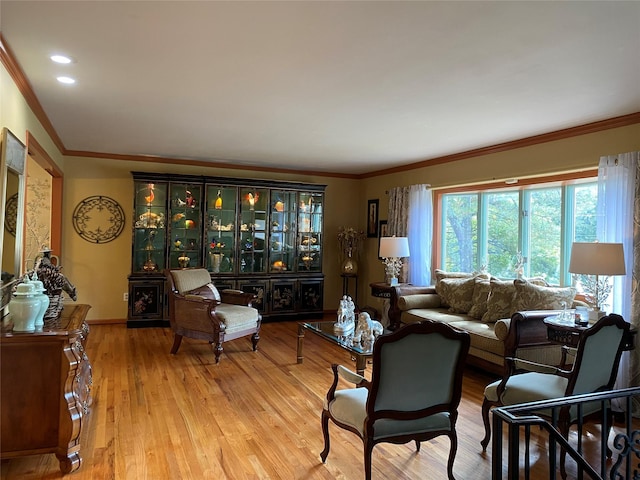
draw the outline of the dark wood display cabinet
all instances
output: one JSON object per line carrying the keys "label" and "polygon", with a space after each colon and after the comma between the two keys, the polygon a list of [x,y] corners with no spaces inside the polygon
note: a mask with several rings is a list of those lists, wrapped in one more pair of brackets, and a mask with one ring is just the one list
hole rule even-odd
{"label": "dark wood display cabinet", "polygon": [[128,327],[168,325],[164,268],[206,267],[218,289],[237,289],[258,295],[257,305],[266,321],[277,319],[321,317],[324,276],[322,272],[323,248],[323,214],[325,185],[229,178],[133,172],[134,186],[134,205],[132,267],[129,283]]}

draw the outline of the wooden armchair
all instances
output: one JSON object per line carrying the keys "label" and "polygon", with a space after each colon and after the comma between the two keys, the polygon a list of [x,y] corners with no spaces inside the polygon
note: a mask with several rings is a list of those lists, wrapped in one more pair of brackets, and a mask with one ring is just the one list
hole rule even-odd
{"label": "wooden armchair", "polygon": [[251,306],[256,295],[236,290],[224,290],[219,293],[212,283],[209,272],[201,267],[192,269],[170,270],[165,271],[169,284],[169,308],[170,324],[175,336],[171,353],[176,354],[180,346],[183,336],[191,338],[205,340],[214,345],[215,360],[218,364],[223,349],[222,343],[241,337],[251,335],[253,350],[257,350],[261,320],[261,316],[256,308]]}

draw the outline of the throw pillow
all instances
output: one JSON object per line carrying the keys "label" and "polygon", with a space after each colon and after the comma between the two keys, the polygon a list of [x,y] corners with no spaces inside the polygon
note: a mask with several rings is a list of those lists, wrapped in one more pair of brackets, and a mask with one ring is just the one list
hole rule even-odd
{"label": "throw pillow", "polygon": [[472,306],[472,300],[475,284],[475,278],[472,277],[468,278],[445,278],[440,281],[441,292],[441,296],[450,307],[448,312],[455,313],[467,313]]}
{"label": "throw pillow", "polygon": [[490,293],[487,302],[487,310],[482,319],[483,322],[488,323],[494,322],[501,319],[510,318],[515,294],[515,287],[513,281],[503,281],[493,278],[490,281]]}
{"label": "throw pillow", "polygon": [[487,304],[491,286],[490,280],[476,277],[472,299],[472,305],[468,313],[471,316],[480,320],[487,311]]}
{"label": "throw pillow", "polygon": [[517,280],[514,282],[516,293],[513,312],[517,311],[536,310],[552,310],[563,309],[563,302],[570,309],[576,294],[576,289],[572,287],[557,287],[539,286],[523,280]]}
{"label": "throw pillow", "polygon": [[451,278],[452,279],[469,278],[473,276],[473,274],[464,272],[448,272],[440,269],[436,269],[434,273],[436,280],[435,286],[436,292],[441,298],[441,307],[449,307],[450,305],[446,301],[442,293],[442,286],[441,284],[442,280]]}
{"label": "throw pillow", "polygon": [[205,285],[190,291],[188,293],[193,295],[197,295],[210,300],[215,300],[219,302],[221,301],[221,297],[219,292],[215,286],[211,282]]}

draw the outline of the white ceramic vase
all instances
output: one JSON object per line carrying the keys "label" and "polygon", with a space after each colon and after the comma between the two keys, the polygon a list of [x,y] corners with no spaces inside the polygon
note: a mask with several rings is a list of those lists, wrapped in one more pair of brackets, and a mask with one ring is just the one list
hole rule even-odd
{"label": "white ceramic vase", "polygon": [[31,283],[35,286],[36,296],[40,301],[40,308],[37,316],[35,322],[35,331],[42,331],[44,327],[44,316],[49,306],[50,302],[49,296],[44,293],[46,290],[44,287],[42,282],[38,280],[35,280]]}
{"label": "white ceramic vase", "polygon": [[37,296],[35,286],[31,283],[20,283],[17,287],[13,297],[9,304],[9,310],[11,314],[13,323],[13,332],[25,332],[30,333],[35,331],[35,324],[41,305],[41,301]]}

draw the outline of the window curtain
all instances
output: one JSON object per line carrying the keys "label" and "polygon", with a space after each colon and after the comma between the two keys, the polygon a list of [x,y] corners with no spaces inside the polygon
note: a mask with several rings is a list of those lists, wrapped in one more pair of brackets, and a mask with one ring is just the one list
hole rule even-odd
{"label": "window curtain", "polygon": [[[636,265],[640,257],[640,230],[638,223],[640,212],[640,192],[637,181],[640,151],[610,156],[601,157],[598,172],[597,237],[600,242],[623,243],[627,275],[613,277],[613,290],[607,310],[622,315],[625,320],[637,328],[640,324],[639,318],[640,310],[640,297],[637,293],[637,276],[639,271]],[[638,360],[640,352],[636,349],[632,354],[624,352],[615,388],[625,388],[631,385],[640,385],[640,364]],[[633,407],[636,412],[640,411],[640,404]]]}
{"label": "window curtain", "polygon": [[399,281],[411,283],[418,286],[431,285],[431,262],[433,214],[432,192],[429,185],[420,184],[407,187],[397,187],[390,190],[389,195],[388,227],[389,235],[404,236],[408,237],[410,257],[403,259],[403,267]]}

